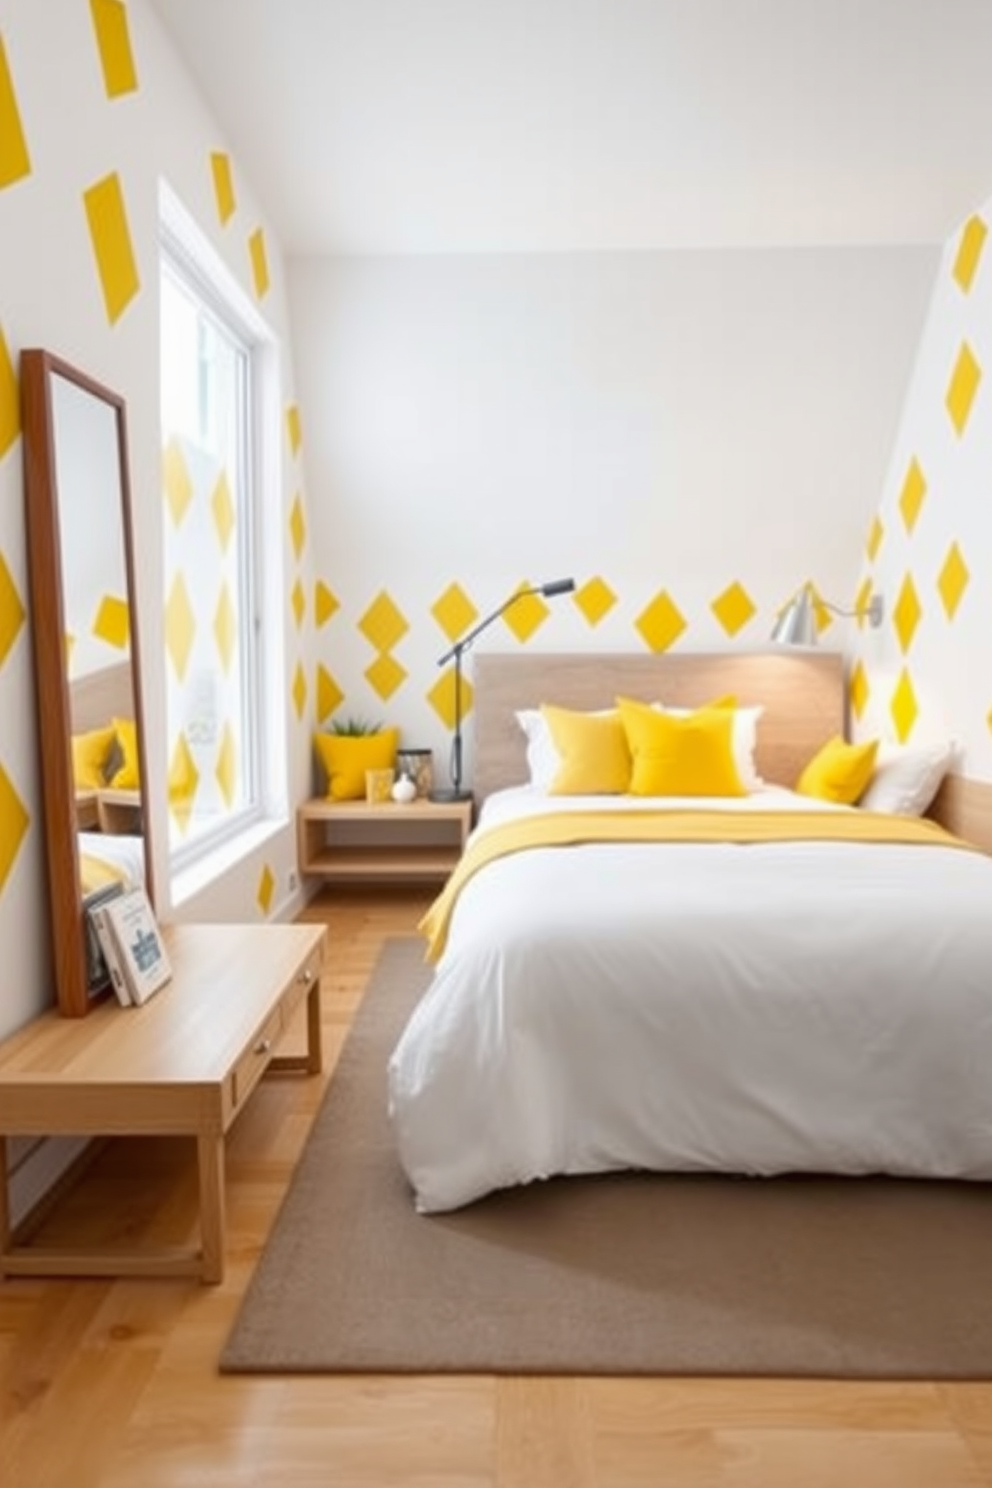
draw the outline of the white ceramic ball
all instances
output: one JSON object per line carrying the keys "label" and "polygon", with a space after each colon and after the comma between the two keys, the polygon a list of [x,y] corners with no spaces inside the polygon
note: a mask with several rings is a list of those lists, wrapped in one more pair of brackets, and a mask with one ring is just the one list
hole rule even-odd
{"label": "white ceramic ball", "polygon": [[407,804],[416,799],[417,789],[415,782],[406,776],[402,776],[395,781],[392,787],[392,798],[396,803]]}

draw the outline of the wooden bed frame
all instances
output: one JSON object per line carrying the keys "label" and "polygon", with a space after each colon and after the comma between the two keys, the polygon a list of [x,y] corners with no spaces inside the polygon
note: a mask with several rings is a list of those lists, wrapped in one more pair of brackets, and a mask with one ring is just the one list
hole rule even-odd
{"label": "wooden bed frame", "polygon": [[[758,730],[757,767],[762,777],[772,783],[793,787],[804,765],[831,736],[847,733],[848,716],[844,658],[837,652],[777,649],[759,652],[605,653],[480,653],[474,660],[475,796],[480,803],[495,790],[527,782],[526,741],[514,715],[517,709],[536,708],[548,701],[574,710],[610,707],[618,694],[681,707],[698,706],[719,696],[733,695],[741,705],[762,705],[765,710]],[[928,814],[948,829],[992,852],[992,784],[951,775],[945,782]]]}

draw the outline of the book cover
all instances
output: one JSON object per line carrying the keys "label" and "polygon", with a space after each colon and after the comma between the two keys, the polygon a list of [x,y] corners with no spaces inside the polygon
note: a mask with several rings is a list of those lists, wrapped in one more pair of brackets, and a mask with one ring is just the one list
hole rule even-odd
{"label": "book cover", "polygon": [[101,905],[124,892],[124,883],[117,881],[112,881],[90,891],[83,899],[87,985],[89,996],[95,998],[112,986],[111,974],[97,932],[93,911]]}
{"label": "book cover", "polygon": [[107,976],[120,1004],[125,1007],[132,1006],[132,999],[122,960],[120,956],[115,935],[107,915],[108,906],[121,896],[91,906],[87,911],[88,922],[92,927],[98,943],[102,960]]}
{"label": "book cover", "polygon": [[142,1005],[171,978],[171,969],[159,929],[145,891],[137,887],[110,901],[98,911],[108,923],[114,938],[120,963],[132,1003]]}

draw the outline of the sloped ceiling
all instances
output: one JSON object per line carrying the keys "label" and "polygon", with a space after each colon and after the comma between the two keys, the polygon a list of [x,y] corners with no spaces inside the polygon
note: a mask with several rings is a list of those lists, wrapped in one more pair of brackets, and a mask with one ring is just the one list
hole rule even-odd
{"label": "sloped ceiling", "polygon": [[207,98],[289,253],[505,252],[941,242],[969,210],[992,194],[992,5],[990,0],[149,0]]}

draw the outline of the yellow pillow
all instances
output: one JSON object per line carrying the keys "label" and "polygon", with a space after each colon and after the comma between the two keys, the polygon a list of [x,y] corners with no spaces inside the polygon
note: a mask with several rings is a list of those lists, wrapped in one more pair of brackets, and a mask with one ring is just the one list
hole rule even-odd
{"label": "yellow pillow", "polygon": [[631,761],[624,732],[617,712],[599,714],[573,711],[551,705],[543,705],[541,711],[561,761],[548,788],[549,794],[617,794],[626,792],[630,783]]}
{"label": "yellow pillow", "polygon": [[854,804],[866,789],[872,776],[879,743],[877,739],[858,744],[849,743],[836,735],[824,745],[803,770],[796,787],[798,793],[840,804]]}
{"label": "yellow pillow", "polygon": [[106,767],[116,738],[115,730],[111,725],[107,727],[72,736],[72,760],[74,783],[76,790],[101,789],[107,785]]}
{"label": "yellow pillow", "polygon": [[113,718],[113,727],[116,738],[116,744],[122,757],[122,761],[109,782],[111,788],[137,790],[140,786],[140,773],[136,723],[132,720]]}
{"label": "yellow pillow", "polygon": [[326,794],[328,798],[338,800],[364,799],[366,791],[365,771],[371,769],[395,768],[399,731],[395,727],[368,734],[347,734],[319,733],[315,735],[315,746],[326,776]]}
{"label": "yellow pillow", "polygon": [[633,700],[620,697],[617,702],[633,761],[630,794],[646,796],[740,796],[748,794],[735,765],[733,751],[733,709],[728,706],[708,706],[682,717],[661,713]]}

